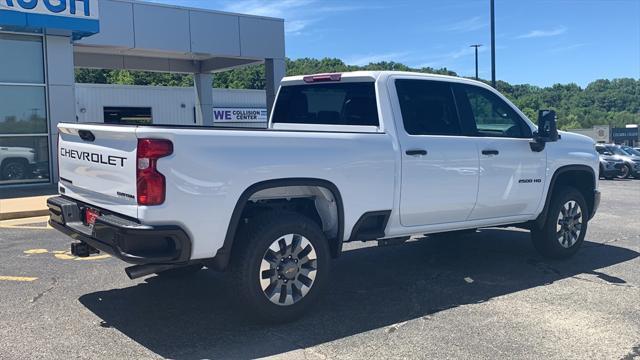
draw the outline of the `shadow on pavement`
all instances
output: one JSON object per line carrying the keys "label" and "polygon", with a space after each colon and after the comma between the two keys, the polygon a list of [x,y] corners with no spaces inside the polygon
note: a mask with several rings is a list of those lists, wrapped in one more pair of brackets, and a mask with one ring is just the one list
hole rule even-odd
{"label": "shadow on pavement", "polygon": [[125,288],[92,293],[80,297],[81,303],[103,320],[102,326],[114,328],[162,357],[188,359],[211,358],[252,358],[272,355],[312,346],[401,322],[422,317],[465,304],[483,303],[496,297],[544,285],[582,273],[596,274],[601,280],[618,284],[626,281],[595,270],[637,258],[640,253],[624,248],[587,241],[576,256],[566,261],[547,261],[540,258],[530,245],[528,232],[499,229],[487,229],[474,234],[462,235],[456,238],[427,238],[400,246],[383,248],[371,247],[347,251],[334,264],[330,291],[306,317],[294,323],[274,326],[258,324],[243,314],[243,310],[235,304],[234,297],[222,274],[206,270],[188,279],[168,280],[150,276],[144,283]]}

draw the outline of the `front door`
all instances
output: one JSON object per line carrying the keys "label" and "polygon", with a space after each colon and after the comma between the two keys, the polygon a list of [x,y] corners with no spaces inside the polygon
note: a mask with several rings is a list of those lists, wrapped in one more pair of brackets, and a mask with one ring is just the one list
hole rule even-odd
{"label": "front door", "polygon": [[518,113],[505,101],[492,91],[478,86],[462,84],[454,85],[458,108],[463,123],[473,129],[472,134],[477,140],[480,169],[478,197],[476,206],[468,219],[473,220],[488,219],[533,214],[537,210],[545,186],[546,162],[546,151],[534,152],[529,145],[533,135],[531,129]]}
{"label": "front door", "polygon": [[394,109],[397,131],[400,142],[402,160],[400,206],[400,223],[406,227],[430,225],[466,221],[476,202],[478,182],[478,157],[476,138],[464,136],[456,108],[452,88],[448,82],[408,78],[396,78],[391,93],[397,93],[398,102]]}

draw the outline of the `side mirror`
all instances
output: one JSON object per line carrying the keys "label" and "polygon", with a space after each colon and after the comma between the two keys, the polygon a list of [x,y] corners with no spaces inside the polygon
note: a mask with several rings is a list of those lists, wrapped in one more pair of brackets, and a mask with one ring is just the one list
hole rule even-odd
{"label": "side mirror", "polygon": [[605,151],[603,154],[603,155],[607,156],[611,156],[614,154],[608,151]]}
{"label": "side mirror", "polygon": [[534,141],[530,143],[532,151],[538,152],[543,150],[546,142],[554,142],[558,141],[559,137],[557,126],[556,113],[552,110],[540,110],[538,114],[538,130],[534,134]]}
{"label": "side mirror", "polygon": [[537,137],[546,142],[554,142],[558,140],[559,136],[557,128],[557,122],[556,115],[555,111],[551,110],[540,110],[538,116],[538,128]]}

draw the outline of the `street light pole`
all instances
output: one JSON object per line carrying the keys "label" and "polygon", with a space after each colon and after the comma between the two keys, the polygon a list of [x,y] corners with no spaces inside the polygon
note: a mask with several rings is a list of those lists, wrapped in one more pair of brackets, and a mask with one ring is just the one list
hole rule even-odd
{"label": "street light pole", "polygon": [[478,48],[482,46],[482,44],[473,44],[475,45],[470,45],[470,47],[474,47],[475,49],[475,79],[477,80],[479,79],[478,68]]}
{"label": "street light pole", "polygon": [[495,62],[495,23],[494,4],[494,0],[490,0],[490,12],[491,34],[491,61],[492,81],[492,85],[495,89],[496,85],[496,81]]}

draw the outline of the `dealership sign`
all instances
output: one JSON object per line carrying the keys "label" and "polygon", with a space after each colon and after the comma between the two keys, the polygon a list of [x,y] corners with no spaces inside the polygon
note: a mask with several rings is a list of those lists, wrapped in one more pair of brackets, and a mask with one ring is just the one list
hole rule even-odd
{"label": "dealership sign", "polygon": [[612,133],[612,137],[614,141],[625,141],[629,140],[636,141],[639,139],[639,129],[637,128],[613,128]]}
{"label": "dealership sign", "polygon": [[267,122],[268,120],[267,110],[263,108],[219,108],[217,107],[213,109],[214,115],[214,122]]}
{"label": "dealership sign", "polygon": [[99,19],[98,0],[0,0],[0,26],[11,26],[34,29],[53,30],[68,30],[72,32],[76,38],[93,34],[99,32]]}

